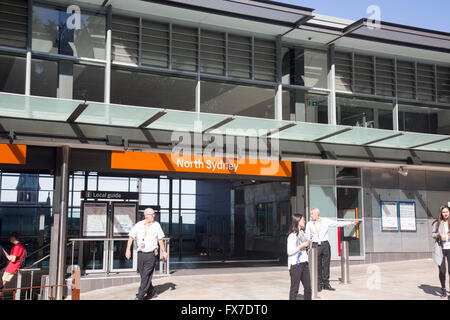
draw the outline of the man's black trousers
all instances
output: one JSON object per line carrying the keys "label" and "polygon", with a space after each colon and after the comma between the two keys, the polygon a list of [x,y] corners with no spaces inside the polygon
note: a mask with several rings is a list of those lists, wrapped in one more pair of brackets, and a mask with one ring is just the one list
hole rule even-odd
{"label": "man's black trousers", "polygon": [[320,246],[316,243],[312,244],[313,248],[317,248],[318,252],[318,283],[319,287],[323,287],[329,285],[330,267],[331,253],[331,249],[328,241],[323,241]]}
{"label": "man's black trousers", "polygon": [[152,281],[152,277],[156,263],[156,258],[153,251],[146,253],[142,252],[138,252],[138,260],[137,271],[140,273],[141,281],[137,296],[136,297],[142,300],[146,294],[150,294],[153,290]]}

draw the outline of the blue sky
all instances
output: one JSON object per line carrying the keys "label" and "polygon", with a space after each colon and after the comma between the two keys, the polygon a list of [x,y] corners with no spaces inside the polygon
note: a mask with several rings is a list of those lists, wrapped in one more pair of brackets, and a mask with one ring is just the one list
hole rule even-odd
{"label": "blue sky", "polygon": [[395,23],[448,32],[450,32],[450,0],[277,0],[277,1],[313,8],[315,13],[356,20],[370,15],[365,12],[370,5],[377,5],[381,11],[381,20]]}

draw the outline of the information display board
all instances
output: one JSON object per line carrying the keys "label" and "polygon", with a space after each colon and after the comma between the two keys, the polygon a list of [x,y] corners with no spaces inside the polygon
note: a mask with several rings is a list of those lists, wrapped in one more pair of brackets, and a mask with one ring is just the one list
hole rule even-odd
{"label": "information display board", "polygon": [[398,231],[399,229],[398,218],[398,202],[396,201],[382,201],[381,200],[380,205],[381,230],[384,231]]}
{"label": "information display board", "polygon": [[93,201],[82,201],[82,237],[107,237],[107,222],[108,204],[107,202]]}
{"label": "information display board", "polygon": [[113,212],[112,210],[113,218],[113,237],[127,236],[132,228],[136,223],[138,204],[135,202],[113,202]]}
{"label": "information display board", "polygon": [[399,202],[399,210],[400,226],[400,230],[403,231],[417,231],[416,224],[416,207],[415,202]]}

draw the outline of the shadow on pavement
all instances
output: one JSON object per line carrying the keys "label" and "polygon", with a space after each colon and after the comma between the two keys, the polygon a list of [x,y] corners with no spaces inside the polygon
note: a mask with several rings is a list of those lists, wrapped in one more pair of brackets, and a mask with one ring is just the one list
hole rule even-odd
{"label": "shadow on pavement", "polygon": [[174,283],[168,282],[170,283],[165,283],[160,285],[156,285],[155,288],[157,294],[159,295],[170,289],[170,290],[174,290],[176,289],[176,285]]}
{"label": "shadow on pavement", "polygon": [[421,289],[426,293],[429,294],[436,296],[440,296],[441,292],[441,288],[436,286],[432,286],[424,284],[421,284],[421,285],[417,287]]}

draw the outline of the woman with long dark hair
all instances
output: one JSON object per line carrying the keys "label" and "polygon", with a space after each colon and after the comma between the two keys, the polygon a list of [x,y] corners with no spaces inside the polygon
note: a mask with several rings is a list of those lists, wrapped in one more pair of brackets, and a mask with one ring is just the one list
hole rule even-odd
{"label": "woman with long dark hair", "polygon": [[287,243],[288,266],[291,279],[291,283],[289,297],[290,300],[296,300],[299,289],[300,280],[304,288],[304,300],[311,300],[311,289],[310,276],[308,262],[308,254],[307,249],[311,244],[311,239],[306,239],[303,230],[305,227],[305,219],[303,215],[296,213],[291,216],[291,226],[288,234]]}
{"label": "woman with long dark hair", "polygon": [[433,223],[432,227],[433,227],[432,237],[436,240],[435,249],[433,256],[436,262],[439,266],[439,278],[441,285],[441,291],[442,289],[441,298],[447,298],[446,283],[446,261],[447,261],[449,277],[450,279],[450,253],[449,220],[450,210],[448,206],[445,205],[440,207],[440,213],[437,219]]}

